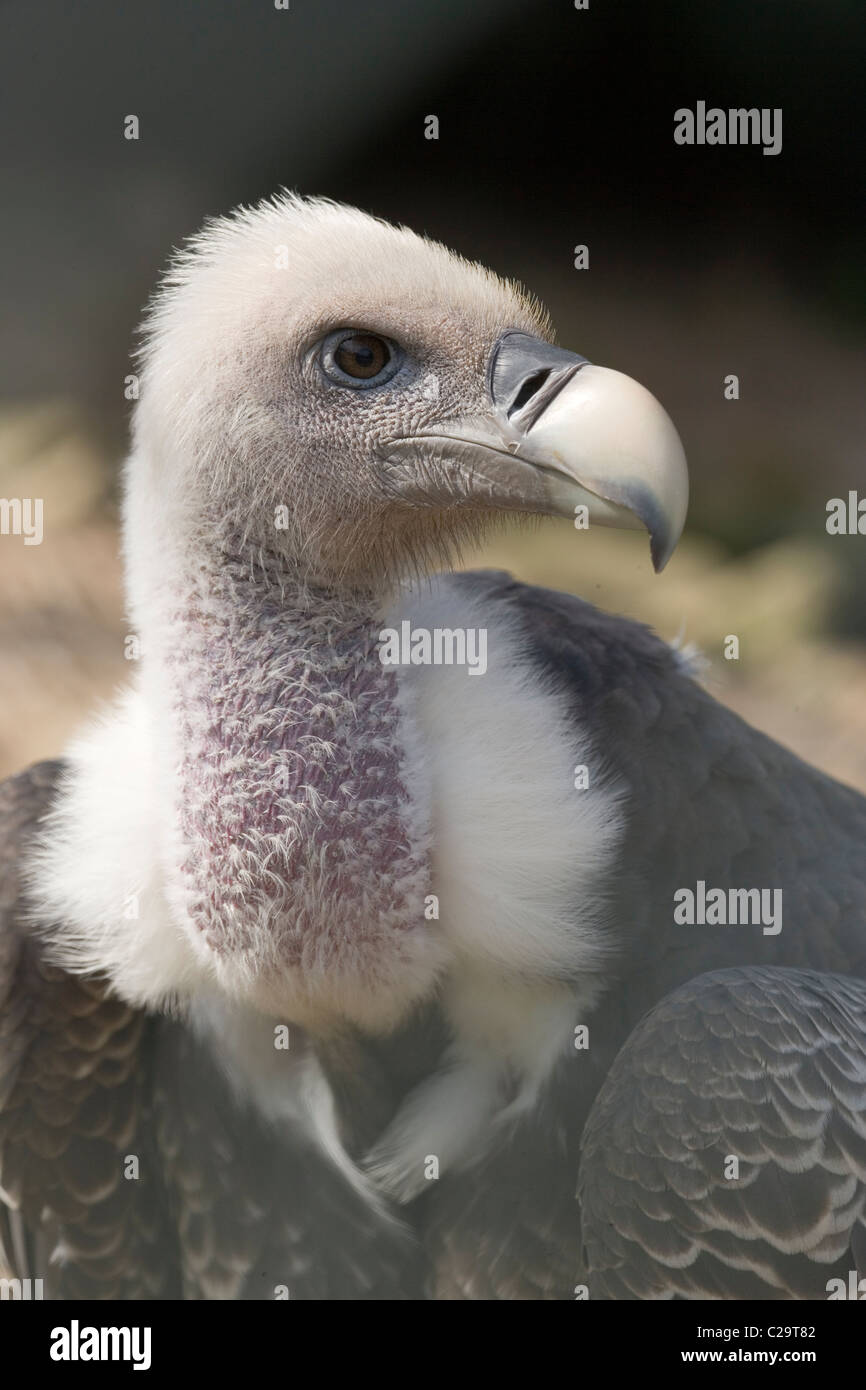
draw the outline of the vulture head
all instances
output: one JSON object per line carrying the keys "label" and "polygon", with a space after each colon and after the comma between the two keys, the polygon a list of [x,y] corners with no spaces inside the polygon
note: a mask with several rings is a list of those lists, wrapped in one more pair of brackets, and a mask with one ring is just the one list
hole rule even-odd
{"label": "vulture head", "polygon": [[330,201],[284,197],[212,222],[177,259],[148,317],[141,398],[135,422],[136,460],[129,479],[136,515],[143,492],[191,535],[197,527],[216,528],[241,550],[277,550],[311,582],[377,588],[386,576],[449,559],[455,543],[504,511],[574,516],[576,506],[587,506],[589,522],[648,529],[656,568],[664,566],[682,530],[687,504],[687,472],[677,432],[655,398],[630,379],[552,345],[548,316],[519,289],[431,241]]}

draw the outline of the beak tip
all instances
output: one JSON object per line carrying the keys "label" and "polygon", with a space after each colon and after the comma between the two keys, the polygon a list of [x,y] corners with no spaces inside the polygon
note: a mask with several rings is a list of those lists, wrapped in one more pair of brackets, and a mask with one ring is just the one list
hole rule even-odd
{"label": "beak tip", "polygon": [[647,484],[633,484],[622,491],[617,499],[639,518],[649,535],[651,559],[655,573],[659,573],[666,567],[679,542],[686,519],[686,503],[681,492],[666,496],[653,491]]}
{"label": "beak tip", "polygon": [[651,559],[655,573],[661,573],[669,562],[676,545],[670,536],[664,536],[655,532],[651,537],[650,544]]}

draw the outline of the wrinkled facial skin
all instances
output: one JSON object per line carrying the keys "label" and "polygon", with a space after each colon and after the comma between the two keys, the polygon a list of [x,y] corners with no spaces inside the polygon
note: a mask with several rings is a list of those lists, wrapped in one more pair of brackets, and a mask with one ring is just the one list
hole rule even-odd
{"label": "wrinkled facial skin", "polygon": [[[399,501],[382,452],[391,439],[419,433],[453,418],[490,410],[485,368],[494,343],[503,331],[548,332],[542,314],[514,288],[431,243],[358,214],[354,236],[346,237],[344,209],[338,221],[325,204],[318,226],[282,207],[250,227],[226,221],[206,232],[171,277],[151,313],[135,439],[162,472],[157,482],[189,506],[191,491],[213,524],[247,545],[280,549],[314,580],[374,574],[422,546],[439,549],[466,518],[457,505],[432,518],[429,509]],[[402,357],[397,372],[382,385],[337,385],[322,368],[321,345],[339,328],[377,335],[396,344]]]}
{"label": "wrinkled facial skin", "polygon": [[[354,389],[333,384],[321,370],[319,348],[321,329],[312,330],[312,343],[302,349],[300,362],[291,365],[282,399],[284,427],[295,442],[300,455],[311,462],[305,485],[316,491],[315,503],[327,507],[336,487],[354,509],[373,502],[387,508],[395,495],[382,459],[390,440],[421,434],[461,415],[482,414],[490,409],[484,367],[497,334],[484,335],[456,310],[441,314],[434,336],[398,309],[357,308],[352,319],[367,331],[399,344],[402,360],[394,377],[384,385]],[[339,477],[333,477],[333,460],[341,461]]]}
{"label": "wrinkled facial skin", "polygon": [[[498,331],[482,334],[475,323],[454,309],[436,314],[435,330],[400,306],[360,306],[346,318],[324,317],[305,331],[286,354],[274,343],[267,354],[274,376],[269,391],[263,391],[264,379],[253,369],[245,382],[244,401],[253,405],[256,422],[253,436],[235,436],[233,453],[239,459],[267,438],[266,455],[281,462],[277,470],[263,461],[253,468],[263,486],[270,475],[270,507],[285,506],[284,520],[291,531],[296,520],[306,533],[288,537],[292,551],[316,552],[329,570],[364,563],[356,548],[361,535],[372,571],[388,567],[388,550],[403,550],[407,557],[420,551],[433,521],[427,508],[410,507],[395,496],[394,477],[383,456],[389,440],[417,435],[457,416],[490,410],[484,368]],[[322,370],[321,347],[328,335],[339,328],[357,328],[394,343],[401,359],[396,375],[383,384],[356,388],[334,384]],[[378,536],[382,547],[373,558],[370,536]],[[461,521],[456,511],[442,523],[457,527]],[[449,488],[449,479],[442,479],[441,493]]]}

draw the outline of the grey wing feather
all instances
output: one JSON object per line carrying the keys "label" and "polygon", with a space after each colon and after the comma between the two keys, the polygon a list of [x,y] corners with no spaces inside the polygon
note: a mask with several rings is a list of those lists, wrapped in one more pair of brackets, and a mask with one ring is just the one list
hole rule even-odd
{"label": "grey wing feather", "polygon": [[[0,1199],[5,1257],[17,1277],[42,1278],[47,1298],[170,1298],[176,1288],[176,1257],[149,1130],[149,1019],[116,998],[103,978],[72,976],[50,962],[42,940],[29,930],[20,862],[52,803],[62,766],[45,762],[0,785]],[[139,1157],[142,1173],[139,1181],[125,1180],[124,1165],[128,1154]]]}
{"label": "grey wing feather", "polygon": [[[28,1016],[27,1002],[17,989],[24,945],[18,922],[21,899],[20,863],[23,846],[49,805],[61,764],[46,761],[33,767],[17,777],[0,784],[0,1137],[3,1131],[2,1118],[19,1072],[20,1064],[35,1033],[33,1022]],[[34,1250],[34,1239],[12,1193],[3,1189],[3,1170],[0,1162],[0,1273],[23,1279],[34,1278],[39,1261]]]}
{"label": "grey wing feather", "polygon": [[688,983],[666,998],[638,1025],[616,1059],[594,1103],[584,1132],[579,1188],[591,1296],[621,1299],[827,1299],[830,1280],[863,1275],[866,1235],[866,982],[842,976],[786,969],[746,968],[715,971]]}

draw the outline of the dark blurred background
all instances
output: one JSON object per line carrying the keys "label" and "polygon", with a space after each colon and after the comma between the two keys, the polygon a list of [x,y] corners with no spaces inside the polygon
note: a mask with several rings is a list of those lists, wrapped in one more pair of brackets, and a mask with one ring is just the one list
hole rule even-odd
{"label": "dark blurred background", "polygon": [[[120,640],[124,630],[116,547],[116,473],[124,448],[128,404],[122,392],[137,318],[168,252],[207,217],[285,186],[348,201],[432,235],[526,284],[549,304],[563,344],[639,378],[661,398],[680,428],[692,468],[692,506],[685,541],[662,578],[653,579],[641,538],[599,531],[578,548],[568,527],[500,540],[470,561],[499,564],[640,617],[705,649],[711,688],[759,724],[831,770],[866,787],[866,537],[827,537],[826,500],[866,486],[864,131],[866,127],[866,14],[856,0],[733,0],[707,7],[692,0],[592,0],[583,12],[569,0],[370,0],[290,0],[286,11],[265,0],[148,0],[148,4],[9,0],[0,5],[0,307],[0,496],[44,496],[46,539],[39,548],[0,536],[0,772],[59,749],[74,724],[125,674]],[[758,147],[680,147],[672,140],[675,108],[707,106],[783,108],[783,152],[767,158]],[[727,634],[740,635],[740,662],[721,659]],[[588,244],[590,269],[573,269],[573,247]],[[723,398],[726,374],[739,375],[740,400]],[[124,116],[139,116],[140,139],[124,140]],[[424,117],[439,117],[440,139],[424,139]]]}

